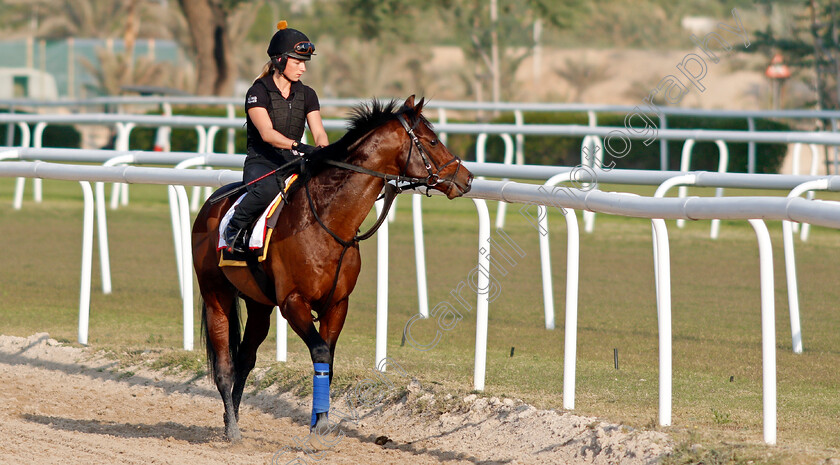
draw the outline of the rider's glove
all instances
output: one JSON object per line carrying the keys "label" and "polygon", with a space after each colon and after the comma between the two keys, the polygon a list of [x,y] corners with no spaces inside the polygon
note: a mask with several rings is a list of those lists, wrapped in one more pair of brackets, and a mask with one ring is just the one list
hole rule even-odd
{"label": "rider's glove", "polygon": [[291,150],[300,156],[310,155],[318,149],[317,147],[305,144],[295,141],[292,145]]}

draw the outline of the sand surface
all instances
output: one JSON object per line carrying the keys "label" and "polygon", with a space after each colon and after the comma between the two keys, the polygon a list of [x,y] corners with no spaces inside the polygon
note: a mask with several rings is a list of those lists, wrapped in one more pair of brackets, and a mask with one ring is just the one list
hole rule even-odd
{"label": "sand surface", "polygon": [[[223,438],[222,406],[217,390],[207,379],[150,370],[146,365],[126,367],[88,349],[62,346],[43,332],[24,338],[0,335],[0,463],[100,464],[105,463],[181,464],[186,463],[219,464],[318,463],[341,464],[536,464],[565,463],[608,464],[648,464],[670,450],[668,437],[662,433],[632,429],[591,418],[535,408],[516,400],[469,396],[449,402],[456,407],[444,413],[424,411],[420,406],[429,404],[431,394],[413,383],[402,398],[370,408],[359,407],[357,417],[340,420],[322,442],[308,433],[310,400],[271,388],[259,391],[247,388],[239,418],[244,440],[233,445]],[[346,399],[333,399],[333,409],[348,405]]]}

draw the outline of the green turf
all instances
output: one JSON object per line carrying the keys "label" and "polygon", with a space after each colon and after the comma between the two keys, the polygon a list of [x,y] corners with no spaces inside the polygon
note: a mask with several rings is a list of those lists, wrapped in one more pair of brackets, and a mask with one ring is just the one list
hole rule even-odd
{"label": "green turf", "polygon": [[[680,440],[709,442],[727,453],[770,461],[766,453],[813,459],[837,456],[840,445],[840,370],[837,260],[840,255],[840,236],[836,230],[814,227],[808,243],[796,242],[804,354],[792,355],[780,222],[768,222],[774,246],[778,377],[778,448],[762,448],[761,343],[758,254],[754,232],[745,221],[723,221],[719,240],[709,240],[709,221],[691,222],[682,231],[669,222],[672,262],[674,403],[672,432]],[[658,341],[649,220],[597,215],[595,234],[582,234],[576,411],[636,426],[655,426],[658,406]],[[78,310],[82,204],[79,183],[45,181],[45,203],[34,204],[29,193],[21,211],[11,210],[13,180],[0,179],[0,234],[4,251],[0,268],[0,333],[22,336],[45,330],[59,340],[75,341]],[[103,348],[181,347],[181,311],[165,186],[131,186],[131,206],[107,212],[114,294],[102,296],[95,252],[89,344]],[[494,274],[501,293],[490,306],[486,394],[512,396],[544,408],[562,408],[562,395],[566,234],[560,214],[551,214],[551,237],[557,330],[544,330],[537,233],[511,204],[504,229],[526,253],[504,275]],[[391,225],[388,354],[422,382],[465,393],[472,389],[475,311],[467,312],[433,349],[422,352],[400,342],[404,326],[417,309],[410,199],[405,195],[398,200],[397,221]],[[445,300],[456,305],[450,294],[476,265],[477,220],[472,200],[449,201],[435,197],[423,202],[430,307]],[[364,264],[336,354],[337,382],[348,387],[367,375],[373,363],[376,295],[375,239],[361,245]],[[302,342],[289,331],[289,367],[274,369],[271,380],[308,379],[308,354]],[[411,329],[419,343],[434,338],[436,321],[420,321]],[[650,196],[655,187],[603,186],[604,190],[623,190]],[[274,354],[274,330],[260,352],[264,365]],[[786,195],[777,191],[726,190],[726,195]],[[713,195],[713,189],[691,189],[690,195]],[[619,370],[614,369],[614,348],[619,352]],[[818,193],[818,198],[839,198],[836,194]],[[494,219],[496,202],[488,202]]]}

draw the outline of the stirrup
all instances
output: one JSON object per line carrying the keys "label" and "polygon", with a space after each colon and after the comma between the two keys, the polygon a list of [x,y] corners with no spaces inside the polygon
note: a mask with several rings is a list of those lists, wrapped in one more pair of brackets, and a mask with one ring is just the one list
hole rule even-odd
{"label": "stirrup", "polygon": [[247,238],[247,228],[237,229],[229,226],[225,232],[225,241],[228,245],[227,252],[244,253],[248,251]]}

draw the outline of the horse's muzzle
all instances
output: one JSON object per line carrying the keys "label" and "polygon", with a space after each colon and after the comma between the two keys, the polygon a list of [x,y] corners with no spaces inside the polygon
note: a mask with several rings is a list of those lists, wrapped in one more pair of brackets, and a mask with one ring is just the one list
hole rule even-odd
{"label": "horse's muzzle", "polygon": [[462,170],[457,174],[455,178],[449,181],[450,185],[446,192],[446,194],[449,199],[453,199],[462,196],[470,191],[473,179],[473,175],[467,170],[462,168]]}

